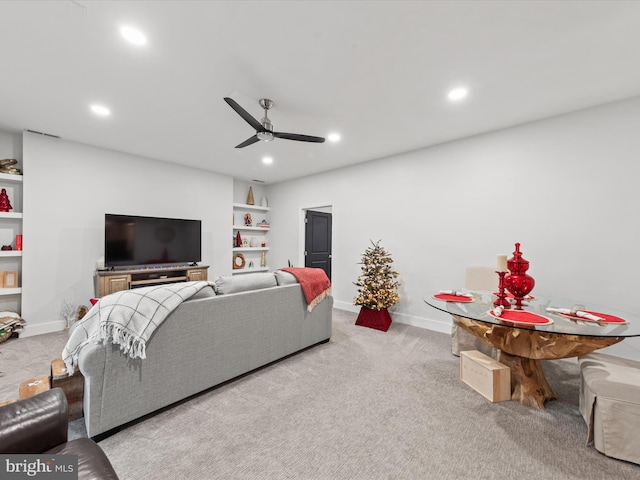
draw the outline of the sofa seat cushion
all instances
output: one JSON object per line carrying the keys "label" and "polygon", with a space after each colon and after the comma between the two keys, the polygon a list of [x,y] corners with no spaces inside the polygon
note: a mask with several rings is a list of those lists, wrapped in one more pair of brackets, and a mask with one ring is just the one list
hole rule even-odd
{"label": "sofa seat cushion", "polygon": [[637,433],[640,428],[640,362],[600,353],[593,353],[579,358],[581,373],[580,400],[580,411],[588,427],[588,443],[592,442],[598,451],[612,457],[640,464],[640,451],[637,447]]}
{"label": "sofa seat cushion", "polygon": [[273,272],[258,272],[256,273],[244,274],[233,276],[222,276],[217,279],[215,283],[216,287],[216,292],[218,295],[222,295],[269,288],[278,286]]}
{"label": "sofa seat cushion", "polygon": [[78,459],[78,480],[119,480],[109,460],[102,449],[93,440],[86,438],[79,438],[59,445],[44,453],[59,455],[77,455]]}

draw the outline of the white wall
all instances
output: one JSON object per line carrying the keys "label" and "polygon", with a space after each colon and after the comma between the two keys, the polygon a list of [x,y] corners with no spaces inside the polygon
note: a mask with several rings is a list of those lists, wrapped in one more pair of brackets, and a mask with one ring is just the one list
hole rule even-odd
{"label": "white wall", "polygon": [[[272,266],[285,265],[288,258],[300,258],[303,245],[300,210],[313,206],[333,205],[333,291],[337,308],[351,309],[357,288],[352,284],[361,272],[358,263],[370,240],[382,239],[382,245],[393,255],[395,268],[400,272],[401,301],[393,311],[394,320],[448,333],[451,319],[422,302],[427,291],[446,288],[462,288],[465,265],[495,265],[496,254],[512,254],[515,242],[521,242],[525,258],[531,262],[529,273],[537,280],[534,293],[582,299],[640,314],[640,308],[635,293],[638,287],[636,276],[640,268],[640,227],[635,210],[640,203],[638,183],[640,148],[640,97],[354,166],[269,186],[267,192],[272,210],[271,246]],[[617,354],[640,359],[640,341],[636,337],[613,347]]]}
{"label": "white wall", "polygon": [[227,176],[29,133],[24,133],[24,242],[22,315],[28,322],[24,336],[59,330],[65,325],[59,317],[61,303],[66,299],[76,304],[89,304],[89,298],[94,297],[93,276],[96,260],[104,252],[104,213],[113,213],[198,219],[202,220],[202,264],[209,265],[209,277],[214,279],[231,271],[230,217],[233,194],[233,179]]}

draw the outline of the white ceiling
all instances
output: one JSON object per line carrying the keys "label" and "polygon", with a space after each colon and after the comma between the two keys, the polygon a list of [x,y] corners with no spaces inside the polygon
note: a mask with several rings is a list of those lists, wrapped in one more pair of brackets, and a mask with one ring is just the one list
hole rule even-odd
{"label": "white ceiling", "polygon": [[[282,181],[625,98],[640,95],[640,2],[632,1],[219,1],[11,1],[0,1],[0,129],[11,131],[34,130],[79,142],[224,173],[243,180]],[[231,96],[256,118],[263,117],[257,100],[266,96],[276,103],[269,115],[277,131],[323,136],[335,130],[343,136],[339,143],[314,144],[278,139],[235,150],[234,146],[256,133],[222,99]],[[125,24],[136,26],[148,36],[147,46],[137,48],[123,41],[118,29]],[[446,99],[448,89],[462,84],[470,88],[467,100],[453,104]],[[108,104],[113,115],[99,119],[88,110],[92,102]],[[267,153],[274,158],[274,164],[265,167],[259,159]]]}

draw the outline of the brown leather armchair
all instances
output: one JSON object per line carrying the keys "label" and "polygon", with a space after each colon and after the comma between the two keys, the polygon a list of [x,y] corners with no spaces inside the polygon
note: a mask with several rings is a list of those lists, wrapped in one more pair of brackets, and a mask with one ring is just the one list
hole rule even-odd
{"label": "brown leather armchair", "polygon": [[78,480],[117,480],[118,478],[110,462],[101,448],[92,439],[84,438],[68,441],[68,407],[66,398],[61,388],[55,388],[29,398],[0,407],[0,454],[37,454],[78,455]]}

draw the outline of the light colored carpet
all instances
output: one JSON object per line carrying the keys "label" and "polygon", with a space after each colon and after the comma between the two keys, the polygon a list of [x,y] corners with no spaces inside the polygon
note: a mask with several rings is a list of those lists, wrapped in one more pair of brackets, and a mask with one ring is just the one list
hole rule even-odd
{"label": "light colored carpet", "polygon": [[506,479],[518,478],[599,480],[640,478],[640,466],[608,458],[585,444],[587,429],[578,411],[579,371],[575,361],[545,362],[546,373],[561,399],[549,403],[544,411],[528,408],[512,401],[493,404],[459,380],[459,359],[450,354],[450,336],[394,322],[386,333],[354,325],[355,314],[334,309],[333,337],[330,342],[313,348],[143,420],[100,442],[122,480],[171,479]]}
{"label": "light colored carpet", "polygon": [[0,402],[18,399],[20,383],[32,378],[50,375],[51,361],[60,356],[68,337],[66,330],[49,334],[23,338],[13,337],[0,345]]}

